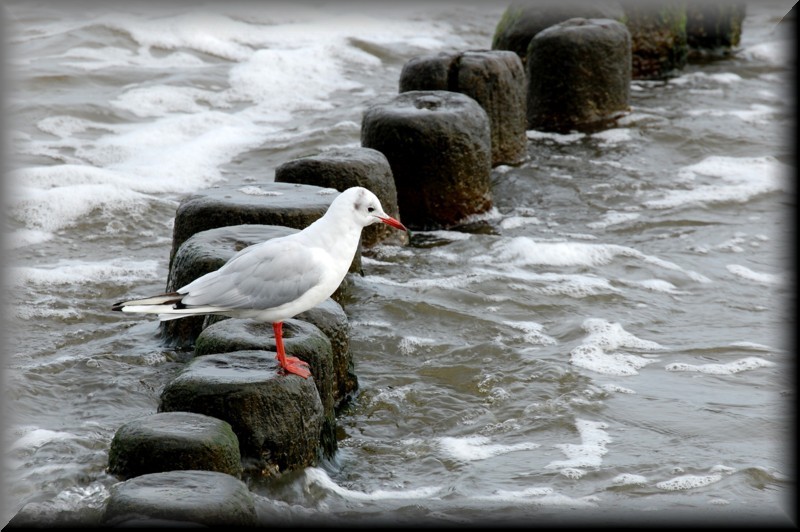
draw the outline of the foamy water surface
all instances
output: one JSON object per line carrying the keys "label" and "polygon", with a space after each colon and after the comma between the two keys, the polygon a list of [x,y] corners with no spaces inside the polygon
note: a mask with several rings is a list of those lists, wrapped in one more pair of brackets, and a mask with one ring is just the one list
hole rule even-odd
{"label": "foamy water surface", "polygon": [[[360,393],[339,417],[339,450],[333,459],[273,481],[252,484],[263,523],[508,524],[620,519],[636,522],[654,518],[783,520],[795,482],[790,451],[793,354],[786,334],[795,327],[788,303],[793,285],[789,215],[794,210],[793,149],[785,140],[794,112],[787,91],[795,80],[786,49],[794,35],[776,26],[792,3],[773,1],[749,3],[740,48],[732,57],[688,66],[666,82],[633,82],[630,113],[615,128],[593,134],[527,132],[529,158],[518,167],[500,166],[492,174],[494,208],[458,229],[415,233],[410,247],[379,245],[363,255],[364,276],[355,276],[347,308]],[[359,146],[362,111],[396,94],[400,70],[410,57],[442,51],[488,48],[505,4],[335,4],[238,2],[187,6],[118,5],[6,2],[8,142],[13,156],[7,185],[9,354],[6,358],[6,521],[17,512],[96,523],[115,479],[105,472],[111,438],[123,423],[156,412],[161,388],[181,369],[181,357],[159,344],[156,321],[109,312],[115,300],[160,292],[165,286],[174,212],[182,197],[225,182],[260,196],[278,166],[291,159],[336,147]]]}

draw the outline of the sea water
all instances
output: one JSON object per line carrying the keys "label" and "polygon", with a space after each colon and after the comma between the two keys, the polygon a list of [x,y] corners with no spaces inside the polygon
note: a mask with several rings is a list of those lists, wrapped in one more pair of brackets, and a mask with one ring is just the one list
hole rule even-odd
{"label": "sea water", "polygon": [[[518,166],[492,170],[493,210],[468,220],[469,231],[416,231],[410,247],[380,245],[366,252],[346,305],[360,392],[339,417],[339,450],[330,461],[253,486],[261,523],[520,524],[573,521],[655,523],[682,518],[696,522],[788,522],[796,477],[791,452],[794,354],[788,333],[794,329],[791,232],[794,203],[793,29],[779,24],[792,2],[749,2],[740,47],[726,59],[691,64],[666,81],[633,81],[630,113],[615,128],[589,135],[528,131],[528,160]],[[160,390],[182,368],[181,356],[160,345],[155,320],[110,312],[113,302],[164,290],[174,216],[182,197],[222,183],[253,187],[273,180],[275,167],[295,158],[337,147],[359,146],[362,111],[395,95],[401,67],[413,56],[488,47],[506,3],[229,3],[181,4],[11,1],[5,6],[7,176],[5,418],[5,522],[20,510],[62,522],[96,522],[115,478],[105,472],[110,441],[123,423],[156,412]]]}

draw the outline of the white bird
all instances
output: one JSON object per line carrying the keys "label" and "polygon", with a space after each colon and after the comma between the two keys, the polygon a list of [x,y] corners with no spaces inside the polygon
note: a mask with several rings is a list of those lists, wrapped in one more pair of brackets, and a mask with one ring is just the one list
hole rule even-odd
{"label": "white bird", "polygon": [[112,310],[130,313],[156,313],[162,321],[189,316],[213,314],[272,323],[276,342],[277,359],[284,370],[306,378],[311,375],[307,363],[295,357],[287,357],[284,350],[282,331],[283,321],[314,307],[332,295],[346,275],[359,245],[362,228],[380,221],[401,230],[408,231],[403,224],[385,213],[378,198],[370,191],[361,187],[351,187],[337,196],[323,216],[300,232],[252,245],[241,250],[219,269],[204,275],[173,292],[142,299],[122,302],[113,305]]}

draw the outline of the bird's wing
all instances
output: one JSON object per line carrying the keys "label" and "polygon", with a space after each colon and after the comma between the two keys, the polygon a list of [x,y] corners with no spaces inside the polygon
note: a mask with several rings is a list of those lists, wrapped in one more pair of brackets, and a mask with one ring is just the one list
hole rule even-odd
{"label": "bird's wing", "polygon": [[293,301],[320,283],[324,277],[324,262],[319,261],[318,251],[308,247],[295,240],[280,238],[251,246],[242,250],[218,270],[205,275],[178,290],[183,296],[182,303],[188,306],[210,306],[235,309],[269,309]]}

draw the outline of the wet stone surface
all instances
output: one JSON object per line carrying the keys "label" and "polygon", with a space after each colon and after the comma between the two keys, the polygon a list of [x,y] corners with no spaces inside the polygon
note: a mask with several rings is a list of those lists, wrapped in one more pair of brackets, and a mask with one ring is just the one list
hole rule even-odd
{"label": "wet stone surface", "polygon": [[488,115],[475,100],[464,94],[440,91],[410,91],[399,94],[387,102],[373,105],[364,114],[361,135],[362,145],[382,151],[390,162],[397,187],[398,201],[404,224],[412,229],[431,229],[452,227],[470,215],[482,213],[491,208],[491,133]]}
{"label": "wet stone surface", "polygon": [[255,526],[257,516],[252,495],[245,484],[232,476],[217,472],[201,471],[171,471],[143,475],[112,486],[103,518],[103,525],[124,528],[149,528],[155,526],[181,527],[190,526]]}
{"label": "wet stone surface", "polygon": [[321,437],[325,413],[313,376],[307,379],[295,375],[283,374],[272,352],[248,350],[199,357],[190,361],[181,373],[166,386],[160,397],[159,412],[183,411],[199,413],[225,420],[230,424],[239,441],[245,476],[270,476],[288,470],[315,465],[321,455]]}
{"label": "wet stone surface", "polygon": [[200,414],[185,412],[168,412],[155,414],[128,422],[117,430],[111,444],[109,452],[109,472],[123,479],[151,473],[175,470],[203,470],[216,471],[239,477],[242,471],[238,439],[227,422]]}

